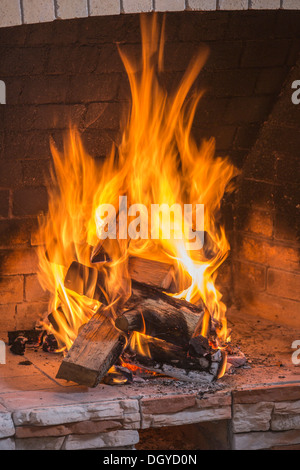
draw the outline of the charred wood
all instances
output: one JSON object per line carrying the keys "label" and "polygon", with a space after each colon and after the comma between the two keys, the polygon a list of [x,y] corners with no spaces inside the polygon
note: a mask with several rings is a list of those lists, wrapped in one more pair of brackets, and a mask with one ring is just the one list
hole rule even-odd
{"label": "charred wood", "polygon": [[187,350],[195,329],[201,322],[204,312],[203,306],[196,306],[184,300],[175,298],[168,295],[153,287],[134,281],[132,283],[132,295],[125,306],[130,308],[116,319],[116,327],[125,332],[134,331],[163,340],[182,347]]}

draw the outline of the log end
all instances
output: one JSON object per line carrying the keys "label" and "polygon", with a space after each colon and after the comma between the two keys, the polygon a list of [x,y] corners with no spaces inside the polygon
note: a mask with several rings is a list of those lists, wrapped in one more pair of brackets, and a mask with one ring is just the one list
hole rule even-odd
{"label": "log end", "polygon": [[57,379],[62,379],[74,382],[78,384],[93,388],[97,386],[101,379],[101,374],[99,380],[99,371],[92,370],[77,364],[72,363],[63,361],[61,364],[56,376]]}
{"label": "log end", "polygon": [[115,323],[115,327],[123,332],[127,333],[129,329],[129,325],[128,321],[125,316],[121,316],[117,318],[116,317]]}

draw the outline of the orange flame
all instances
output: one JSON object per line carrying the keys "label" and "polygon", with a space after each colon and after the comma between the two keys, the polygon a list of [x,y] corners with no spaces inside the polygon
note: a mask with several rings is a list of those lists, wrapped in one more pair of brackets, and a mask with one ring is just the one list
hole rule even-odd
{"label": "orange flame", "polygon": [[[120,54],[129,77],[132,99],[131,107],[120,145],[112,148],[110,155],[101,163],[97,163],[85,152],[78,131],[71,129],[61,154],[51,142],[54,166],[49,194],[49,213],[40,226],[40,239],[44,246],[39,248],[40,278],[41,285],[53,294],[49,307],[59,325],[59,332],[54,332],[61,345],[70,348],[81,325],[87,321],[99,307],[99,303],[69,291],[64,286],[64,279],[67,269],[74,259],[90,267],[90,247],[96,245],[103,222],[99,214],[99,206],[105,202],[118,207],[119,196],[127,195],[128,204],[143,203],[150,213],[151,204],[181,204],[204,204],[204,228],[209,237],[212,255],[209,260],[203,251],[187,251],[182,223],[174,212],[173,228],[182,232],[182,239],[169,238],[149,239],[121,240],[112,246],[110,274],[105,287],[110,303],[115,301],[127,276],[126,259],[132,255],[172,262],[176,268],[177,298],[184,298],[193,303],[203,300],[211,316],[221,324],[219,335],[222,340],[226,340],[226,308],[215,285],[216,271],[228,254],[229,247],[223,227],[216,223],[216,215],[229,182],[238,172],[227,158],[215,158],[215,142],[212,138],[198,146],[191,132],[195,112],[203,92],[190,91],[208,56],[208,48],[203,48],[191,63],[175,92],[168,94],[161,83],[160,77],[163,69],[164,28],[160,31],[155,15],[150,21],[141,16],[142,44],[142,60],[140,66],[136,64],[120,49]],[[140,342],[137,334],[134,341]]]}

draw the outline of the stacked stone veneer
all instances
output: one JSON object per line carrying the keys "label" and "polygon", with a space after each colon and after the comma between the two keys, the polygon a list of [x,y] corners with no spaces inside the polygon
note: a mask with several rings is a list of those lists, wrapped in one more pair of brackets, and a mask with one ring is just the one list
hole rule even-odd
{"label": "stacked stone veneer", "polygon": [[[140,31],[138,14],[58,21],[0,29],[0,79],[6,82],[7,104],[0,107],[0,330],[5,338],[7,330],[31,328],[47,308],[47,297],[38,284],[34,234],[39,214],[47,211],[47,177],[51,159],[49,141],[51,136],[59,147],[70,121],[81,130],[86,149],[94,158],[103,158],[110,150],[112,142],[118,142],[120,133],[120,120],[128,104],[129,92],[128,81],[117,50],[117,43],[121,43],[129,53],[138,58],[140,51]],[[193,130],[197,140],[215,135],[218,155],[229,155],[240,168],[255,141],[260,126],[267,118],[275,102],[290,68],[295,64],[299,50],[299,12],[280,10],[276,11],[206,12],[180,12],[167,15],[164,82],[168,88],[181,78],[190,60],[204,42],[211,48],[210,57],[196,85],[207,89],[196,114]],[[229,263],[221,280],[221,288],[232,292],[232,275]],[[225,208],[228,236],[233,233],[232,216],[232,201]]]}
{"label": "stacked stone veneer", "polygon": [[300,448],[300,385],[282,385],[229,392],[218,392],[213,395],[175,395],[118,399],[111,400],[101,398],[101,394],[91,394],[83,400],[81,393],[69,393],[67,404],[60,394],[49,394],[45,392],[22,392],[22,396],[18,396],[14,393],[0,394],[0,449],[6,450],[49,449],[57,450],[130,448],[139,442],[139,429],[176,426],[199,423],[212,422],[227,420],[231,429],[228,447],[234,449]]}

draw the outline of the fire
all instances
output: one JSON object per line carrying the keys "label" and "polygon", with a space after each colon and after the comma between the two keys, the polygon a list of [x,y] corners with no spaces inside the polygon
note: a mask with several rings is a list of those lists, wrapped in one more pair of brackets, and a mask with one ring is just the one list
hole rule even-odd
{"label": "fire", "polygon": [[[150,20],[141,16],[142,45],[142,60],[139,68],[120,48],[119,51],[129,78],[132,98],[130,113],[124,127],[121,143],[118,147],[114,146],[104,162],[98,163],[85,152],[79,133],[71,128],[62,153],[51,143],[54,166],[49,187],[49,213],[41,222],[39,233],[41,244],[39,249],[40,279],[41,285],[53,294],[48,308],[59,327],[54,332],[61,347],[70,348],[82,324],[86,323],[99,307],[100,303],[69,291],[63,286],[67,269],[74,260],[90,267],[90,250],[99,242],[99,235],[105,228],[98,211],[101,204],[111,204],[117,208],[120,196],[127,196],[128,205],[140,202],[150,210],[152,204],[166,204],[170,207],[174,204],[204,204],[204,227],[209,243],[210,257],[206,257],[205,250],[188,251],[181,220],[177,220],[174,212],[173,230],[182,231],[182,239],[163,239],[139,238],[131,240],[109,240],[107,247],[111,258],[105,288],[109,302],[113,308],[120,294],[129,296],[130,292],[123,283],[128,277],[126,260],[131,255],[164,261],[172,261],[176,268],[177,297],[196,303],[203,299],[210,317],[216,319],[220,325],[219,336],[221,341],[226,340],[226,308],[215,285],[216,271],[228,255],[229,247],[224,230],[216,221],[222,198],[237,170],[227,158],[215,158],[215,142],[212,138],[198,146],[191,131],[196,109],[204,92],[191,89],[208,56],[208,50],[204,47],[192,61],[175,92],[169,94],[161,84],[164,50],[164,28],[160,29],[155,16]],[[201,331],[205,333],[209,318]],[[135,340],[139,345],[140,339],[135,334]]]}

